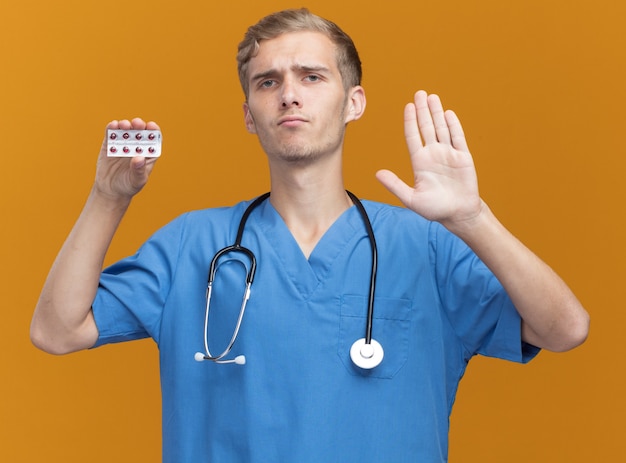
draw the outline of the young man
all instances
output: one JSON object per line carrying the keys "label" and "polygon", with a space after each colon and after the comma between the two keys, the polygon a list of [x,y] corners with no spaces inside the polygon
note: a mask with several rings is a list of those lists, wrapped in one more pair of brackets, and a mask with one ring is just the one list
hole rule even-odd
{"label": "young man", "polygon": [[[563,281],[500,224],[479,196],[474,166],[457,116],[443,109],[438,97],[419,91],[405,110],[405,131],[414,173],[414,185],[405,185],[392,172],[380,171],[376,177],[406,205],[405,209],[364,201],[365,215],[344,188],[341,167],[345,125],[362,117],[366,103],[358,55],[351,40],[335,25],[303,10],[286,10],[265,18],[249,29],[238,51],[240,76],[245,95],[244,114],[247,131],[257,135],[270,165],[271,195],[260,200],[241,223],[249,201],[227,208],[190,212],[158,231],[136,254],[100,273],[107,247],[133,196],[145,185],[155,160],[107,158],[104,145],[99,157],[96,179],[87,203],[52,268],[33,318],[32,339],[37,346],[52,353],[65,353],[109,343],[151,336],[160,346],[163,405],[163,461],[299,461],[447,461],[448,420],[457,387],[470,358],[477,353],[526,363],[542,348],[563,352],[585,341],[589,317]],[[213,256],[236,241],[256,255],[256,274],[237,340],[221,359],[208,349],[232,344],[242,289],[253,264],[241,246],[212,263]],[[366,331],[372,278],[375,283],[372,341],[367,334],[354,353],[352,346]],[[136,119],[109,123],[109,128],[157,129],[157,124]],[[211,289],[210,324],[205,293],[209,266],[216,271]],[[194,361],[211,358],[222,362],[245,356],[245,366]]]}

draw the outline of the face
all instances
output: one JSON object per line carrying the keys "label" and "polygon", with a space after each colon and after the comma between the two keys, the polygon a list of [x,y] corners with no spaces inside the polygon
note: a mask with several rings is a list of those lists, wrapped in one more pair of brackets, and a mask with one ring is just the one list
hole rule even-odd
{"label": "face", "polygon": [[335,54],[335,46],[325,35],[315,32],[292,32],[260,43],[259,53],[250,61],[248,69],[249,92],[248,100],[244,105],[245,122],[249,132],[257,135],[262,146],[270,159],[298,163],[311,162],[324,156],[340,155],[346,123],[359,118],[365,107],[365,99],[362,87],[354,87],[348,91],[344,89]]}

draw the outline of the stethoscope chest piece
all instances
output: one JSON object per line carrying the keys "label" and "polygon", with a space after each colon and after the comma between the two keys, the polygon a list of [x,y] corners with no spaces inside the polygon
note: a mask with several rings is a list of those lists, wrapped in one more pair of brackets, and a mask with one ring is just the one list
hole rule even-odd
{"label": "stethoscope chest piece", "polygon": [[373,339],[372,339],[370,344],[367,344],[365,338],[361,338],[354,342],[350,350],[350,356],[354,364],[358,367],[364,369],[372,369],[378,366],[382,362],[384,355],[384,351],[380,343]]}

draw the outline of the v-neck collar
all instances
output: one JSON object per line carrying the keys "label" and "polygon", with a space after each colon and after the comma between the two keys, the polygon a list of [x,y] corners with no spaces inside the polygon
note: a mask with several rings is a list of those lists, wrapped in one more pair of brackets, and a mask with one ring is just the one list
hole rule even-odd
{"label": "v-neck collar", "polygon": [[[331,268],[343,251],[353,242],[366,234],[362,219],[354,205],[341,214],[320,239],[307,260],[295,239],[280,215],[268,199],[259,206],[259,212],[256,219],[251,217],[262,232],[265,239],[269,242],[275,253],[277,258],[282,264],[286,273],[303,297],[308,298],[315,289],[328,278]],[[259,266],[263,265],[263,257],[259,255]]]}

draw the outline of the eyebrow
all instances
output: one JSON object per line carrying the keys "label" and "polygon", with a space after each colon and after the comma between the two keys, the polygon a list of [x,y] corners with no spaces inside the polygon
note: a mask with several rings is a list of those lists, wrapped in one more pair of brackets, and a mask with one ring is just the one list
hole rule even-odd
{"label": "eyebrow", "polygon": [[313,72],[330,73],[330,69],[324,66],[320,65],[312,66],[300,65],[296,65],[291,69],[295,69],[306,72]]}
{"label": "eyebrow", "polygon": [[[296,64],[296,65],[291,66],[290,70],[295,71],[303,72],[330,73],[330,69],[324,66],[320,65],[300,65]],[[254,74],[250,79],[251,83],[252,82],[272,77],[279,75],[280,73],[278,69],[272,68],[272,69]]]}

